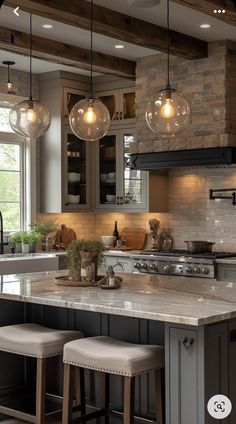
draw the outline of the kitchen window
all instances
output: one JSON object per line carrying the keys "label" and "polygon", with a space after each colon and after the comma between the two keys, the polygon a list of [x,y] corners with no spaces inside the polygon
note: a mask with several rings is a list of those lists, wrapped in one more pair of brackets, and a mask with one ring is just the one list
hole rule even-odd
{"label": "kitchen window", "polygon": [[[35,193],[36,189],[35,166],[35,141],[31,141],[19,136],[12,131],[9,122],[9,115],[12,105],[12,94],[11,97],[11,105],[5,101],[8,96],[1,94],[0,101],[0,210],[2,211],[4,227],[4,233],[27,229],[32,222],[35,215]],[[21,101],[23,98],[16,98],[16,102]]]}

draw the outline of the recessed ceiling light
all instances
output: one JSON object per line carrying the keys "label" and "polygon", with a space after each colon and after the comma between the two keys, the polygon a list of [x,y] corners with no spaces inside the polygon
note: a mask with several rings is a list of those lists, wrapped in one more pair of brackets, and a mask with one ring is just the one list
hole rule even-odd
{"label": "recessed ceiling light", "polygon": [[49,24],[44,24],[41,26],[45,29],[52,29],[53,27],[53,25]]}
{"label": "recessed ceiling light", "polygon": [[116,49],[123,49],[125,46],[121,44],[118,44],[114,46]]}
{"label": "recessed ceiling light", "polygon": [[202,24],[201,23],[200,28],[204,29],[208,29],[212,26],[209,24]]}

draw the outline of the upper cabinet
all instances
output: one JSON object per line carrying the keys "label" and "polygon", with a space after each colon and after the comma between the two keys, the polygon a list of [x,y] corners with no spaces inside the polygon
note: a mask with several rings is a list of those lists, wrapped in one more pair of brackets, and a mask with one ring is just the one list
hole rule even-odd
{"label": "upper cabinet", "polygon": [[69,114],[73,106],[80,100],[85,97],[89,91],[89,86],[87,78],[69,74],[72,79],[66,78],[68,74],[62,72],[55,72],[51,73],[40,75],[40,98],[43,103],[47,104],[51,112],[52,117],[49,129],[42,138],[40,142],[40,162],[41,166],[40,173],[40,195],[41,193],[40,206],[41,212],[50,213],[88,211],[92,209],[90,180],[91,172],[91,146],[86,142],[79,139],[73,134],[69,126]]}
{"label": "upper cabinet", "polygon": [[63,107],[64,125],[69,125],[69,115],[74,105],[78,102],[86,97],[88,93],[82,89],[78,89],[70,87],[63,87]]}
{"label": "upper cabinet", "polygon": [[111,210],[124,210],[128,211],[147,210],[147,172],[142,172],[138,170],[130,170],[129,164],[130,158],[130,144],[134,141],[135,135],[135,130],[131,129],[110,130],[105,137],[98,142],[96,146],[96,163],[95,168],[96,182],[96,192],[95,197],[96,209]]}
{"label": "upper cabinet", "polygon": [[100,92],[96,92],[96,97],[103,102],[106,106],[110,114],[111,125],[129,125],[135,122],[135,91],[134,86],[130,88],[123,89],[117,90],[111,90]]}
{"label": "upper cabinet", "polygon": [[111,127],[115,127],[125,125],[130,127],[134,125],[136,116],[135,113],[135,81],[108,76],[100,76],[95,79],[94,88],[95,96],[103,102],[106,106],[110,114],[111,122]]}

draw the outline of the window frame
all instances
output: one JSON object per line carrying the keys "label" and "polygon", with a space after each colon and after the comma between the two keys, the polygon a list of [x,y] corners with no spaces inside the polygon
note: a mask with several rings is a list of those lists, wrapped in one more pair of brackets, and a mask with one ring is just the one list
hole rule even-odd
{"label": "window frame", "polygon": [[[21,183],[21,230],[28,230],[32,224],[36,216],[36,139],[31,140],[20,136],[13,132],[6,132],[0,131],[0,143],[13,143],[21,145]],[[16,104],[26,99],[25,97],[0,93],[0,107],[8,108],[11,109]],[[7,236],[12,231],[4,231],[4,235]]]}

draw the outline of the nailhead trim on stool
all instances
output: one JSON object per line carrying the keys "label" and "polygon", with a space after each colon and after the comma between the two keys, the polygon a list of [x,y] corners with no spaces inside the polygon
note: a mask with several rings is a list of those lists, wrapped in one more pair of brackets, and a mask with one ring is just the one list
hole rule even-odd
{"label": "nailhead trim on stool", "polygon": [[[83,424],[92,419],[105,416],[105,424],[110,413],[109,408],[109,374],[123,375],[124,385],[124,403],[123,424],[132,424],[134,417],[134,408],[135,398],[134,394],[135,386],[134,382],[135,376],[155,370],[156,414],[156,424],[164,424],[163,389],[164,385],[163,381],[164,355],[164,347],[155,345],[141,345],[124,342],[110,337],[102,336],[91,337],[73,341],[65,344],[63,360],[64,364],[64,386],[63,409],[63,417],[62,424],[71,424],[72,420],[72,408],[74,388],[74,381],[77,385],[76,396],[81,407],[82,416],[77,419],[78,424]],[[89,369],[99,371],[100,384],[99,389],[101,408],[89,414],[85,414],[84,370]],[[112,415],[116,414],[120,415],[120,412],[112,410]],[[79,377],[75,378],[75,371],[77,371]],[[140,422],[144,421],[139,416]]]}
{"label": "nailhead trim on stool", "polygon": [[15,325],[0,327],[0,351],[5,351],[11,353],[38,358],[45,358],[53,356],[62,355],[64,344],[70,341],[83,337],[82,333],[78,331],[70,331],[53,329],[36,324],[19,324]]}
{"label": "nailhead trim on stool", "polygon": [[[29,357],[34,357],[36,360],[36,411],[35,415],[12,408],[4,403],[0,404],[0,413],[26,421],[38,424],[44,424],[46,415],[45,412],[46,385],[46,363],[48,357],[62,355],[64,344],[70,341],[84,336],[80,331],[68,331],[53,329],[36,324],[18,324],[15,325],[0,327],[0,351],[3,351]],[[56,397],[51,394],[46,394],[52,398]],[[59,400],[56,395],[57,402]],[[58,407],[56,412],[54,413],[58,413]],[[51,416],[54,412],[50,412]]]}

